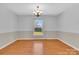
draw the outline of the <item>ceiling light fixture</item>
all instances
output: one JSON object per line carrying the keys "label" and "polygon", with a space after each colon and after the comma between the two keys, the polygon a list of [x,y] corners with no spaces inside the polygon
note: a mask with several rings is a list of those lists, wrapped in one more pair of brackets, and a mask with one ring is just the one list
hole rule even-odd
{"label": "ceiling light fixture", "polygon": [[41,11],[38,5],[33,11],[34,15],[38,17],[42,14],[42,9]]}

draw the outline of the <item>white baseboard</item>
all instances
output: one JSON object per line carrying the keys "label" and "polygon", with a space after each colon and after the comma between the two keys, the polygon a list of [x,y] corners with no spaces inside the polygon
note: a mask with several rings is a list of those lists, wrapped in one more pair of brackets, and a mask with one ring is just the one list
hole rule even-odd
{"label": "white baseboard", "polygon": [[79,48],[76,47],[70,44],[63,40],[59,38],[58,40],[59,40],[68,45],[74,49],[78,51],[79,51]]}
{"label": "white baseboard", "polygon": [[42,39],[40,40],[45,39],[59,39],[57,38],[18,38],[15,40],[33,40],[36,39],[34,40],[38,39]]}
{"label": "white baseboard", "polygon": [[7,43],[1,47],[0,48],[1,49],[2,49],[6,47],[16,41],[15,39],[14,41],[10,41],[12,42]]}

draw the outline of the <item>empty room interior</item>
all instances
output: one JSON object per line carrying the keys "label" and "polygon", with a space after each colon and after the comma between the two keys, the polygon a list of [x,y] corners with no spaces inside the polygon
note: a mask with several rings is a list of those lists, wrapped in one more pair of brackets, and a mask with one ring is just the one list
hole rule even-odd
{"label": "empty room interior", "polygon": [[79,55],[79,3],[0,3],[0,55]]}

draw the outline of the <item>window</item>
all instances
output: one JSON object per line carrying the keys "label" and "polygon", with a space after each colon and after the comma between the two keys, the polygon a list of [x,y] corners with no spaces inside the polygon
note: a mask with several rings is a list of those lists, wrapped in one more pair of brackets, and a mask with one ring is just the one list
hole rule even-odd
{"label": "window", "polygon": [[38,19],[35,20],[34,32],[34,35],[43,35],[43,20],[38,18]]}

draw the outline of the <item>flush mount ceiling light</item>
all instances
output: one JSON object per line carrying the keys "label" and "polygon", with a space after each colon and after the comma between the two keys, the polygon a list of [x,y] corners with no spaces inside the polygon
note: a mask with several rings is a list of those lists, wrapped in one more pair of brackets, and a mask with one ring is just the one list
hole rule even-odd
{"label": "flush mount ceiling light", "polygon": [[42,14],[42,9],[41,11],[38,5],[33,11],[34,15],[38,17]]}

